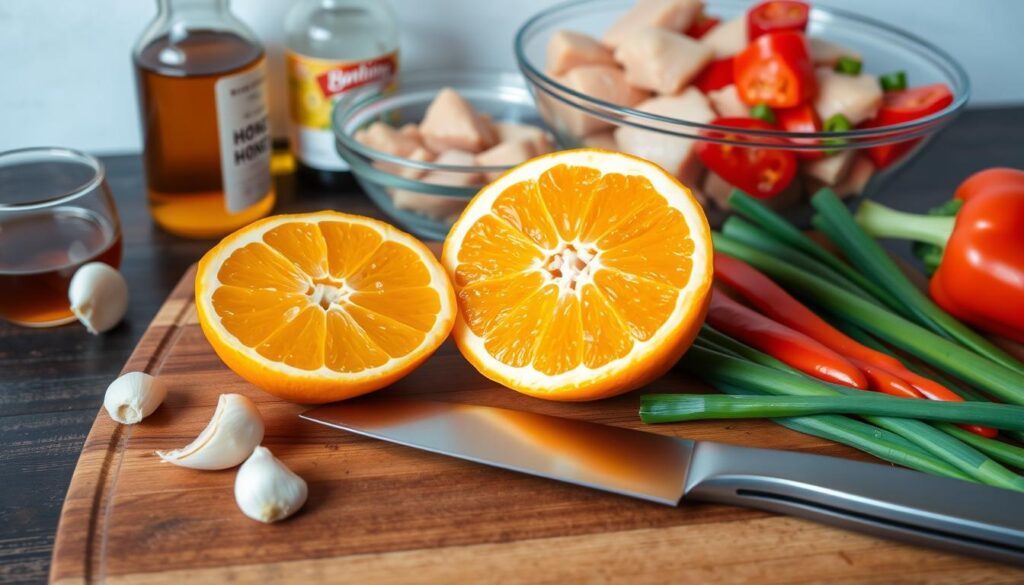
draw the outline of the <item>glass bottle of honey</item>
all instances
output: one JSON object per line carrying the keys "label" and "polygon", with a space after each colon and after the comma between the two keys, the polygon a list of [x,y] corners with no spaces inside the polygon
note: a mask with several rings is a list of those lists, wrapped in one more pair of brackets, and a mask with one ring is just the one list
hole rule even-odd
{"label": "glass bottle of honey", "polygon": [[275,197],[270,171],[271,135],[268,126],[265,55],[262,47],[248,28],[228,11],[228,0],[158,0],[158,13],[133,50],[144,144],[144,158],[150,211],[156,223],[169,232],[188,237],[204,238],[224,234],[270,213]]}

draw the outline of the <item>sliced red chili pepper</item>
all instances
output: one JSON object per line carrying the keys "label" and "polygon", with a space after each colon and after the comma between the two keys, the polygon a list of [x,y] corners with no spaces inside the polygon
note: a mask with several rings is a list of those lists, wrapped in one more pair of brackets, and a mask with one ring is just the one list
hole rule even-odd
{"label": "sliced red chili pepper", "polygon": [[907,382],[883,369],[865,361],[854,358],[846,358],[862,371],[869,381],[870,389],[887,394],[908,398],[924,398],[924,395]]}
{"label": "sliced red chili pepper", "polygon": [[[708,141],[699,141],[695,152],[702,163],[729,183],[756,197],[766,199],[778,195],[792,182],[796,173],[796,158],[793,153],[782,148],[747,147],[730,144],[720,144]],[[713,125],[738,129],[777,130],[779,129],[760,120],[751,118],[719,118],[712,121]],[[738,132],[730,132],[726,130],[704,131],[705,135],[732,141],[751,141],[750,137]],[[757,137],[758,142],[786,145],[787,141],[775,138]]]}
{"label": "sliced red chili pepper", "polygon": [[[938,112],[949,106],[955,97],[946,84],[939,83],[910,89],[884,92],[883,104],[875,118],[861,125],[862,128],[878,128],[912,121]],[[922,139],[915,139],[867,148],[866,153],[879,169],[884,169],[899,160]]]}
{"label": "sliced red chili pepper", "polygon": [[747,12],[748,39],[753,40],[765,34],[782,31],[791,31],[804,32],[808,22],[810,7],[807,3],[794,0],[770,0],[754,6]]}
{"label": "sliced red chili pepper", "polygon": [[693,22],[683,33],[695,39],[699,39],[721,22],[719,18],[708,16],[702,13]]}
{"label": "sliced red chili pepper", "polygon": [[789,31],[764,34],[754,40],[741,52],[734,57],[734,76],[740,98],[749,105],[764,103],[774,108],[791,108],[812,99],[817,92],[817,83],[806,39],[802,33]]}
{"label": "sliced red chili pepper", "polygon": [[867,380],[858,368],[841,356],[818,342],[747,307],[732,299],[716,286],[713,291],[707,315],[708,323],[726,334],[752,346],[811,376],[829,382],[862,389],[868,388]]}
{"label": "sliced red chili pepper", "polygon": [[[806,103],[795,107],[775,110],[779,126],[789,132],[810,133],[822,131],[821,120],[813,107]],[[796,150],[795,152],[798,157],[809,160],[815,160],[824,158],[825,150]],[[799,144],[818,144],[819,140],[806,138],[790,138],[792,142]]]}
{"label": "sliced red chili pepper", "polygon": [[704,93],[720,89],[733,83],[734,78],[733,67],[734,58],[731,56],[722,59],[714,60],[706,66],[694,80],[694,85]]}

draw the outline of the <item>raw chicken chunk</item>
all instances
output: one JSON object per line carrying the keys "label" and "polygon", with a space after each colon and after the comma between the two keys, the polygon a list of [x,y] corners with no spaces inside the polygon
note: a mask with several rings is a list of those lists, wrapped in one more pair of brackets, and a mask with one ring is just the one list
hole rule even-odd
{"label": "raw chicken chunk", "polygon": [[497,134],[488,120],[476,112],[469,103],[451,88],[444,88],[438,94],[428,108],[419,129],[426,147],[436,152],[442,152],[453,149],[472,153],[476,153],[491,147],[497,143]]}
{"label": "raw chicken chunk", "polygon": [[624,66],[626,80],[629,84],[663,94],[676,94],[686,85],[713,59],[714,53],[710,47],[682,34],[658,28],[647,27],[637,29],[624,36],[614,53],[615,60]]}
{"label": "raw chicken chunk", "polygon": [[618,150],[618,146],[612,131],[603,131],[583,137],[582,142],[585,147],[594,148],[599,148],[607,150]]}
{"label": "raw chicken chunk", "polygon": [[[629,126],[623,126],[615,130],[615,136],[619,149],[654,162],[681,179],[685,185],[696,185],[701,167],[693,152],[694,140],[690,138],[673,136]],[[715,118],[715,114],[706,98],[698,89],[690,87],[677,96],[662,96],[649,99],[638,105],[637,109],[654,114],[696,122],[707,123]]]}
{"label": "raw chicken chunk", "polygon": [[873,75],[863,74],[853,76],[838,73],[829,68],[817,68],[816,73],[818,85],[818,92],[814,102],[814,107],[823,123],[836,114],[843,114],[854,126],[875,116],[882,102],[883,94],[877,78]]}
{"label": "raw chicken chunk", "polygon": [[803,172],[808,176],[818,180],[829,186],[833,186],[839,183],[845,179],[854,159],[855,153],[853,150],[842,150],[831,156],[808,162],[803,165]]}
{"label": "raw chicken chunk", "polygon": [[[499,144],[476,156],[476,164],[483,166],[514,166],[526,161],[536,155],[532,143],[526,140],[510,140]],[[487,181],[492,181],[503,173],[493,172],[485,175]]]}
{"label": "raw chicken chunk", "polygon": [[638,29],[649,27],[656,27],[674,31],[684,31],[691,25],[701,12],[703,8],[703,2],[699,0],[639,0],[634,6],[612,25],[601,41],[609,47],[616,48],[626,36]]}
{"label": "raw chicken chunk", "polygon": [[534,156],[547,153],[553,151],[553,146],[548,134],[545,130],[536,126],[525,124],[521,124],[506,122],[500,122],[494,125],[500,142],[504,142],[518,140],[526,140],[530,142],[534,151]]}
{"label": "raw chicken chunk", "polygon": [[615,63],[612,53],[609,49],[596,40],[586,35],[570,31],[559,31],[554,34],[549,41],[547,49],[547,72],[551,75],[556,76],[561,75],[576,67],[584,65],[614,65]]}
{"label": "raw chicken chunk", "polygon": [[821,38],[813,37],[807,37],[808,45],[811,57],[815,65],[820,65],[832,67],[836,64],[841,57],[845,56],[861,60],[861,56],[857,52],[835,44]]}
{"label": "raw chicken chunk", "polygon": [[749,108],[740,98],[736,87],[733,83],[720,89],[708,92],[707,96],[718,115],[722,117],[749,117]]}
{"label": "raw chicken chunk", "polygon": [[413,123],[407,123],[398,129],[399,134],[416,142],[420,146],[424,146],[421,133],[417,124]]}
{"label": "raw chicken chunk", "polygon": [[728,199],[732,192],[734,187],[719,175],[709,170],[706,175],[702,185],[702,190],[705,197],[715,204],[715,206],[723,210],[729,210]]}
{"label": "raw chicken chunk", "polygon": [[748,43],[747,21],[745,17],[738,17],[715,26],[700,39],[702,43],[710,47],[714,52],[714,59],[721,59],[735,55],[745,49]]}
{"label": "raw chicken chunk", "polygon": [[383,122],[378,121],[373,123],[368,127],[357,131],[354,135],[355,140],[368,148],[396,156],[404,157],[408,155],[420,146],[417,140],[413,139],[391,126]]}
{"label": "raw chicken chunk", "polygon": [[874,164],[864,154],[854,154],[853,160],[845,177],[836,184],[831,186],[812,176],[806,176],[806,185],[809,193],[813,194],[823,187],[829,186],[839,197],[844,198],[856,195],[862,194],[876,171]]}
{"label": "raw chicken chunk", "polygon": [[[419,179],[427,173],[427,170],[401,165],[379,162],[375,164],[382,168],[400,176],[411,179]],[[435,157],[432,152],[423,147],[418,147],[411,153],[405,157],[406,159],[419,162],[429,162],[433,161]]]}
{"label": "raw chicken chunk", "polygon": [[[582,94],[617,105],[632,107],[650,95],[628,84],[622,71],[612,66],[600,65],[576,67],[560,79],[564,85]],[[567,133],[578,136],[613,126],[608,122],[594,117],[560,102],[550,101],[539,105],[553,109],[557,119]]]}
{"label": "raw chicken chunk", "polygon": [[[408,190],[397,189],[391,192],[393,202],[397,209],[412,211],[430,218],[453,222],[469,200],[467,198],[413,192]],[[423,182],[441,185],[466,187],[483,183],[483,176],[478,173],[472,173],[441,171],[432,171],[421,178]],[[467,151],[449,150],[440,154],[433,162],[437,164],[445,164],[463,166],[475,166],[475,156]]]}

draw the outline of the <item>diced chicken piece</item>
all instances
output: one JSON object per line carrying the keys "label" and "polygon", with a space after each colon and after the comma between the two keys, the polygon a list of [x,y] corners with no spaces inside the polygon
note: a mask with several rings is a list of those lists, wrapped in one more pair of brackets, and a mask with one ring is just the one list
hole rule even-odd
{"label": "diced chicken piece", "polygon": [[619,149],[616,142],[615,137],[612,131],[603,131],[592,134],[583,137],[582,143],[585,147],[592,148],[597,148],[614,151]]}
{"label": "diced chicken piece", "polygon": [[840,46],[818,37],[807,37],[810,55],[815,65],[821,65],[832,67],[836,64],[841,57],[845,56],[860,60],[861,56],[855,51]]}
{"label": "diced chicken piece", "polygon": [[[696,158],[693,152],[694,140],[690,138],[673,136],[623,125],[615,130],[615,136],[619,149],[656,163],[689,185],[694,184]],[[705,96],[699,90],[690,87],[677,96],[662,96],[649,99],[638,105],[637,109],[658,115],[702,123],[709,123],[716,116]]]}
{"label": "diced chicken piece", "polygon": [[[649,94],[628,84],[622,71],[615,67],[603,65],[576,67],[560,79],[564,85],[582,94],[617,105],[631,107],[645,99]],[[565,104],[551,101],[548,105],[552,108],[557,119],[563,130],[575,137],[613,126],[612,124],[580,111]]]}
{"label": "diced chicken piece", "polygon": [[836,114],[843,114],[854,126],[875,116],[882,102],[883,97],[882,90],[876,77],[872,75],[862,74],[854,76],[837,73],[830,68],[817,68],[816,73],[818,88],[817,97],[815,98],[814,107],[823,123]]}
{"label": "diced chicken piece", "polygon": [[624,67],[626,80],[629,84],[663,94],[676,94],[695,77],[713,58],[714,54],[712,49],[706,45],[682,34],[658,28],[648,27],[637,29],[625,36],[615,50],[614,57]]}
{"label": "diced chicken piece", "polygon": [[422,146],[423,144],[422,137],[417,124],[413,123],[407,123],[399,128],[398,133],[412,140],[414,140]]}
{"label": "diced chicken piece", "polygon": [[494,125],[500,142],[504,142],[518,140],[526,140],[530,142],[534,150],[534,156],[551,152],[554,148],[548,133],[543,129],[533,125],[504,122],[500,122]]}
{"label": "diced chicken piece", "polygon": [[862,194],[873,176],[876,170],[874,165],[868,157],[862,154],[857,154],[854,159],[846,178],[833,187],[834,192],[840,197],[843,198]]}
{"label": "diced chicken piece", "polygon": [[[453,222],[468,202],[465,198],[413,192],[413,191],[397,189],[391,192],[393,202],[397,209],[412,211],[429,218]],[[432,184],[463,187],[482,184],[484,175],[477,173],[438,171],[432,171],[421,178],[423,182]],[[448,150],[440,154],[433,162],[437,164],[445,164],[461,166],[475,166],[475,155],[464,151]]]}
{"label": "diced chicken piece", "polygon": [[[456,186],[468,186],[482,183],[482,175],[478,173],[441,171],[432,171],[422,178],[424,182],[441,185]],[[476,157],[471,153],[454,149],[443,152],[434,159],[434,164],[460,166],[476,166]]]}
{"label": "diced chicken piece", "polygon": [[727,201],[732,192],[734,187],[719,175],[712,171],[708,170],[702,185],[702,190],[705,196],[718,208],[724,210],[731,210]]}
{"label": "diced chicken piece", "polygon": [[[403,177],[411,179],[419,179],[424,176],[427,172],[426,170],[407,166],[401,166],[393,172]],[[434,160],[435,155],[424,147],[419,147],[407,156],[406,158],[413,161],[422,162],[430,162]],[[392,165],[392,167],[398,167],[399,165]],[[386,163],[377,163],[380,164],[388,164]]]}
{"label": "diced chicken piece", "polygon": [[358,131],[353,135],[356,141],[374,150],[401,157],[407,156],[421,145],[416,141],[410,138],[386,123],[378,121],[373,123],[367,128]]}
{"label": "diced chicken piece", "polygon": [[817,160],[809,161],[803,164],[803,172],[808,176],[818,180],[829,186],[835,186],[845,179],[850,169],[854,159],[855,152],[852,150],[842,150],[833,155],[822,158]]}
{"label": "diced chicken piece", "polygon": [[608,48],[595,39],[580,33],[569,31],[559,31],[552,36],[548,43],[546,67],[549,74],[555,76],[561,75],[576,67],[584,65],[614,65],[615,63],[612,53]]}
{"label": "diced chicken piece", "polygon": [[656,27],[668,30],[681,32],[687,29],[696,19],[703,9],[703,2],[699,0],[639,0],[634,6],[612,25],[601,41],[609,47],[616,48],[626,36],[638,29],[649,27]]}
{"label": "diced chicken piece", "polygon": [[714,27],[699,40],[710,48],[714,51],[714,59],[721,59],[735,55],[745,49],[748,44],[748,38],[747,21],[745,17],[737,17],[737,18],[724,22]]}
{"label": "diced chicken piece", "polygon": [[[476,156],[476,164],[482,166],[514,166],[526,161],[536,155],[532,143],[526,140],[510,140],[499,144]],[[497,172],[485,173],[486,180],[492,181],[503,173]]]}
{"label": "diced chicken piece", "polygon": [[749,112],[750,108],[742,101],[734,84],[731,84],[720,89],[708,92],[707,96],[718,115],[722,117],[749,117]]}
{"label": "diced chicken piece", "polygon": [[425,145],[435,152],[442,152],[453,149],[476,153],[491,147],[497,143],[497,135],[489,121],[474,110],[470,104],[451,88],[444,88],[438,94],[428,108],[419,128]]}

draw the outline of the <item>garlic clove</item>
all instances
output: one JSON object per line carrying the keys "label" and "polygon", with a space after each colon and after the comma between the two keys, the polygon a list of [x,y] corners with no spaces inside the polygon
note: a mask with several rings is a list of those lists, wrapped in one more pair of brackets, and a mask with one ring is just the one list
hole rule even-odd
{"label": "garlic clove", "polygon": [[91,334],[98,334],[113,328],[125,315],[128,302],[128,288],[125,279],[117,270],[102,262],[90,262],[80,267],[73,276],[69,286],[68,295],[72,311]]}
{"label": "garlic clove", "polygon": [[137,423],[157,409],[166,397],[167,390],[162,381],[144,372],[128,372],[119,377],[108,386],[104,399],[104,406],[111,418],[122,424],[133,424]]}
{"label": "garlic clove", "polygon": [[246,516],[255,520],[266,523],[272,523],[288,517],[300,509],[307,499],[308,489],[306,481],[293,472],[272,454],[266,447],[257,446],[251,455],[239,469],[235,481],[235,497],[237,505]]}
{"label": "garlic clove", "polygon": [[217,470],[226,469],[238,465],[247,459],[262,440],[264,435],[264,423],[256,405],[248,398],[239,394],[221,394],[212,418],[202,432],[187,446],[171,451],[157,451],[156,454],[165,462],[194,469],[209,470]]}

